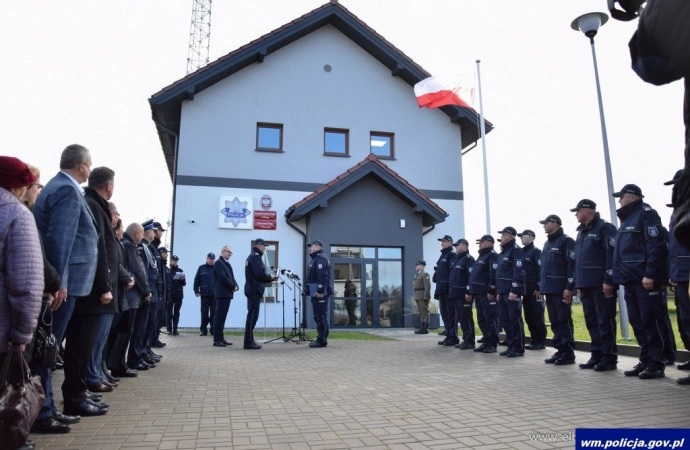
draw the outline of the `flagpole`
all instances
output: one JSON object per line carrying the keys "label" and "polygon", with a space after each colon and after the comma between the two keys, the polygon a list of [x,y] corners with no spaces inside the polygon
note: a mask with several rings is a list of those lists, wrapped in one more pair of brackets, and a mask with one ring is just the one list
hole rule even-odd
{"label": "flagpole", "polygon": [[483,110],[483,98],[481,89],[480,60],[476,60],[479,97],[480,109],[480,127],[482,144],[483,158],[484,183],[485,195],[486,228],[487,226],[486,234],[491,235],[490,211],[489,196],[487,161],[485,135],[485,124]]}

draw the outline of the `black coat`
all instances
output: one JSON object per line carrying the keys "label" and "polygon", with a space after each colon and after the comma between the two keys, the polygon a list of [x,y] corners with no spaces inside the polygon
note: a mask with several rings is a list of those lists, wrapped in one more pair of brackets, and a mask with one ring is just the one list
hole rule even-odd
{"label": "black coat", "polygon": [[215,298],[232,299],[237,285],[231,265],[221,257],[216,260],[213,267],[214,288]]}
{"label": "black coat", "polygon": [[178,266],[172,266],[170,269],[173,278],[172,281],[172,287],[171,291],[172,299],[183,299],[184,295],[184,291],[183,287],[186,286],[186,279],[179,279],[175,280],[174,277],[176,273],[181,272],[185,272]]}
{"label": "black coat", "polygon": [[148,283],[148,275],[137,248],[127,233],[125,233],[122,242],[126,264],[135,281],[134,286],[125,293],[129,305],[129,309],[136,309],[138,308],[142,298],[146,296],[151,292]]}

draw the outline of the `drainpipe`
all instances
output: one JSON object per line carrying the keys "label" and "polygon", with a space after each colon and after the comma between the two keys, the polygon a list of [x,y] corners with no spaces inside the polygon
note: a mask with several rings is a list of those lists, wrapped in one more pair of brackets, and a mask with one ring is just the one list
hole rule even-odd
{"label": "drainpipe", "polygon": [[[290,208],[286,212],[284,216],[286,221],[286,224],[302,235],[303,241],[302,247],[303,249],[302,253],[303,261],[303,276],[306,281],[306,252],[303,251],[306,246],[306,233],[305,233],[290,222],[289,218],[295,210],[294,206],[290,206]],[[302,302],[302,314],[300,327],[306,329],[306,304],[304,301],[304,297],[303,293],[300,293],[300,297]]]}

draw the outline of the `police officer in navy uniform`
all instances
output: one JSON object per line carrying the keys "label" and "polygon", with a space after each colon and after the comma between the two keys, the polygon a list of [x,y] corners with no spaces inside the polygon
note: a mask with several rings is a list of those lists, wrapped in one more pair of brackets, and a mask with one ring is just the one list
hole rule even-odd
{"label": "police officer in navy uniform", "polygon": [[247,309],[248,311],[245,326],[244,345],[244,349],[252,350],[261,349],[261,345],[257,344],[254,339],[253,331],[258,320],[260,309],[260,303],[263,298],[266,284],[278,279],[277,276],[271,276],[266,272],[262,257],[268,244],[261,238],[254,240],[252,251],[247,258],[245,264],[245,281],[244,292],[247,299]]}
{"label": "police officer in navy uniform", "polygon": [[308,345],[312,348],[316,348],[327,347],[328,343],[327,339],[329,334],[328,311],[329,296],[333,294],[333,289],[331,275],[331,266],[329,261],[323,251],[323,243],[319,240],[315,240],[307,246],[309,246],[310,256],[312,259],[308,267],[307,282],[314,312],[314,319],[317,325],[317,339]]}
{"label": "police officer in navy uniform", "polygon": [[[186,286],[186,278],[183,270],[179,266],[179,257],[175,255],[171,256],[170,269],[173,278],[171,284],[171,296],[172,300],[168,306],[166,315],[167,321],[167,327],[170,333],[175,336],[179,335],[178,330],[178,326],[181,308],[184,296],[184,286]],[[175,275],[179,273],[181,278],[175,279]]]}
{"label": "police officer in navy uniform", "polygon": [[591,340],[590,348],[591,358],[578,366],[583,369],[593,369],[597,371],[616,370],[617,360],[616,327],[616,310],[617,294],[612,277],[613,252],[615,247],[616,227],[602,219],[596,209],[596,203],[588,199],[583,199],[570,211],[576,213],[576,218],[580,224],[575,245],[575,256],[574,281],[582,304],[585,321]]}
{"label": "police officer in navy uniform", "polygon": [[[475,349],[475,327],[472,309],[473,300],[470,295],[469,302],[466,298],[469,282],[470,274],[474,265],[475,259],[470,254],[468,249],[469,245],[467,240],[460,239],[454,243],[456,254],[452,264],[449,279],[449,288],[448,301],[453,303],[455,320],[460,323],[460,327],[462,331],[462,340],[454,346],[462,350]],[[454,326],[450,331],[457,330]]]}
{"label": "police officer in navy uniform", "polygon": [[545,306],[540,295],[541,250],[534,246],[534,240],[536,235],[534,231],[527,229],[518,234],[523,245],[522,250],[525,256],[526,293],[523,299],[523,306],[524,318],[530,332],[531,343],[524,348],[529,350],[541,350],[545,349],[546,339],[546,327],[544,317]]}
{"label": "police officer in navy uniform", "polygon": [[[688,294],[690,274],[690,252],[681,245],[678,242],[674,235],[676,219],[675,213],[672,213],[669,225],[669,269],[671,289],[675,291],[675,303],[676,307],[678,331],[681,339],[686,349],[690,351],[690,299]],[[677,171],[672,180],[663,184],[667,185],[674,185],[683,173],[682,169]],[[685,385],[690,385],[690,376],[676,379],[678,384]],[[690,370],[690,361],[677,365],[677,369],[682,370]]]}
{"label": "police officer in navy uniform", "polygon": [[495,293],[495,275],[499,255],[494,250],[495,239],[490,235],[485,235],[475,242],[479,245],[479,253],[471,272],[467,292],[465,299],[470,301],[474,300],[477,306],[478,325],[483,335],[480,346],[474,349],[473,352],[495,353],[499,340],[500,327],[499,322],[499,309]]}
{"label": "police officer in navy uniform", "polygon": [[216,257],[214,253],[208,253],[205,264],[199,266],[194,279],[194,284],[193,288],[196,296],[200,298],[200,311],[201,315],[200,336],[208,336],[207,325],[210,325],[210,334],[213,335],[213,328],[215,313],[215,290],[213,273],[213,269]]}
{"label": "police officer in navy uniform", "polygon": [[[438,239],[441,243],[441,254],[436,264],[433,279],[435,287],[434,299],[439,300],[439,308],[442,320],[444,324],[444,330],[438,334],[443,335],[447,338],[437,343],[440,345],[449,345],[453,346],[459,342],[457,338],[457,321],[455,321],[455,310],[453,305],[448,302],[450,268],[454,258],[453,247],[453,238],[447,234],[443,237]],[[451,327],[455,327],[456,335],[454,339],[449,339]],[[452,308],[452,315],[450,312]]]}
{"label": "police officer in navy uniform", "polygon": [[544,245],[541,256],[541,271],[540,292],[545,298],[546,306],[553,333],[553,345],[557,352],[549,358],[545,359],[545,363],[551,363],[557,365],[565,365],[574,364],[575,356],[574,328],[572,318],[572,302],[574,290],[575,241],[563,232],[561,218],[556,215],[550,215],[540,222],[547,234],[547,241]]}
{"label": "police officer in navy uniform", "polygon": [[612,196],[619,198],[620,208],[616,211],[621,223],[617,234],[613,265],[613,283],[625,285],[625,297],[629,319],[640,348],[640,361],[633,369],[623,372],[627,376],[637,376],[641,379],[649,379],[665,377],[665,367],[661,357],[664,349],[670,347],[668,325],[664,317],[664,308],[663,293],[668,282],[667,256],[668,251],[660,218],[656,211],[642,201],[642,191],[637,185],[628,184]]}
{"label": "police officer in navy uniform", "polygon": [[515,239],[517,233],[514,227],[506,227],[499,232],[501,236],[501,252],[498,257],[498,265],[496,271],[496,290],[498,298],[500,319],[501,324],[506,334],[506,341],[508,345],[508,349],[500,353],[501,356],[516,357],[523,356],[525,348],[524,337],[524,326],[522,316],[522,297],[525,293],[525,280],[524,253],[516,244]]}

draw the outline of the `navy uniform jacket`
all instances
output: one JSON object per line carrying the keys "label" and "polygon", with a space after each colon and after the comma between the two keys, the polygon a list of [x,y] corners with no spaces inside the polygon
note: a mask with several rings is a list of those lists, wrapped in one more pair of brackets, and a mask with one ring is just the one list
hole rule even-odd
{"label": "navy uniform jacket", "polygon": [[688,282],[690,278],[690,252],[680,245],[674,235],[674,231],[676,220],[675,213],[672,214],[669,226],[669,261],[670,281],[675,283],[680,282]]}
{"label": "navy uniform jacket", "polygon": [[159,239],[155,238],[151,244],[149,244],[149,248],[151,252],[157,263],[158,275],[157,283],[158,297],[161,300],[165,300],[169,297],[168,292],[168,286],[165,268],[168,261],[164,261],[159,250],[158,249],[161,244]]}
{"label": "navy uniform jacket", "polygon": [[535,291],[540,291],[541,263],[541,250],[535,247],[533,241],[522,248],[525,258],[526,289],[526,291],[529,295],[533,295]]}
{"label": "navy uniform jacket", "polygon": [[215,261],[213,268],[215,298],[232,299],[237,283],[235,280],[233,270],[230,264],[224,259],[221,257]]}
{"label": "navy uniform jacket", "polygon": [[166,296],[160,298],[163,299],[167,302],[171,302],[173,298],[172,295],[172,272],[170,268],[163,264],[163,268],[165,273],[165,287],[164,291]]}
{"label": "navy uniform jacket", "polygon": [[474,295],[495,295],[495,272],[497,267],[498,255],[492,248],[484,248],[479,250],[479,255],[474,265],[470,274],[469,285],[469,294]]}
{"label": "navy uniform jacket", "polygon": [[574,279],[576,288],[600,288],[604,284],[613,285],[613,273],[612,269],[617,230],[614,225],[600,218],[598,211],[591,222],[586,225],[582,224],[578,227],[578,233],[575,245],[575,259]]}
{"label": "navy uniform jacket", "polygon": [[202,296],[215,296],[214,284],[213,271],[213,265],[204,264],[199,267],[195,276],[193,289],[194,289],[195,294],[199,294]]}
{"label": "navy uniform jacket", "polygon": [[662,227],[660,218],[656,211],[639,199],[618,209],[617,215],[622,220],[617,235],[613,263],[613,280],[615,284],[625,284],[631,282],[641,282],[644,277],[653,279],[657,285],[663,285],[667,283],[667,263],[668,249],[664,237],[665,231]]}
{"label": "navy uniform jacket", "polygon": [[148,282],[147,272],[136,245],[128,234],[124,233],[122,241],[126,265],[127,268],[133,276],[135,283],[133,287],[124,293],[128,303],[129,309],[137,309],[142,301],[142,297],[148,296],[151,291]]}
{"label": "navy uniform jacket", "polygon": [[323,253],[323,249],[316,252],[310,253],[312,259],[308,267],[307,278],[307,283],[310,284],[317,283],[317,293],[321,293],[326,297],[333,294],[333,288],[331,284],[331,277],[330,262]]}
{"label": "navy uniform jacket", "polygon": [[563,229],[559,228],[557,231],[549,235],[542,251],[540,294],[562,294],[564,290],[574,290],[575,245],[574,240],[564,233]]}
{"label": "navy uniform jacket", "polygon": [[456,254],[451,267],[449,279],[449,298],[459,298],[464,300],[464,297],[468,290],[470,274],[475,263],[475,259],[469,254],[469,251],[465,251],[464,253]]}
{"label": "navy uniform jacket", "polygon": [[[151,289],[158,284],[158,266],[155,257],[150,251],[151,247],[145,239],[142,239],[141,243],[136,247],[139,254],[144,265],[144,268],[147,274],[149,288]],[[154,296],[152,296],[150,301],[158,301],[154,300]],[[161,295],[158,291],[157,295]]]}
{"label": "navy uniform jacket", "polygon": [[171,295],[172,299],[183,299],[184,296],[183,287],[186,286],[186,279],[179,279],[175,280],[174,277],[176,273],[185,272],[178,266],[174,266],[170,268],[172,277],[171,286],[172,286],[171,291]]}
{"label": "navy uniform jacket", "polygon": [[258,249],[255,246],[245,262],[245,279],[244,294],[249,299],[259,299],[263,298],[265,290],[265,285],[272,282],[272,277],[265,272],[265,266],[262,259],[263,253]]}
{"label": "navy uniform jacket", "polygon": [[434,298],[438,299],[440,295],[447,296],[449,291],[449,285],[450,269],[455,255],[451,246],[447,248],[441,250],[441,255],[436,264],[436,270],[434,274],[435,290]]}
{"label": "navy uniform jacket", "polygon": [[525,280],[524,254],[513,239],[509,242],[501,245],[502,250],[498,257],[498,265],[496,271],[496,287],[497,293],[502,294],[514,293],[519,296],[524,295],[526,291]]}

